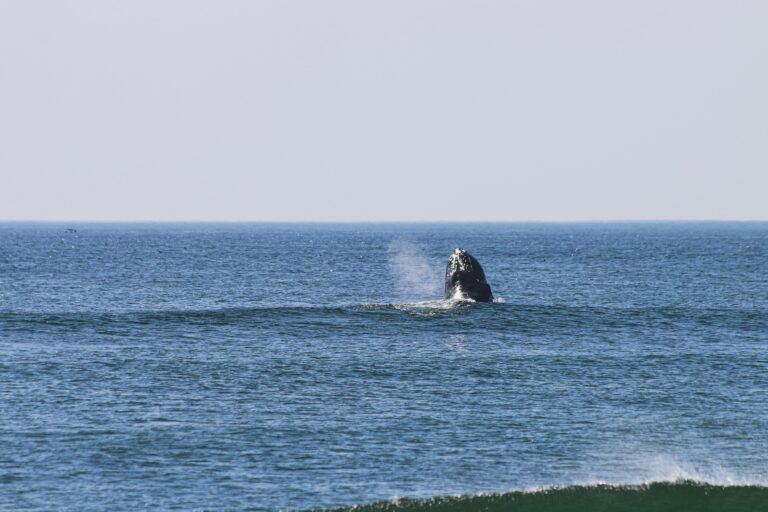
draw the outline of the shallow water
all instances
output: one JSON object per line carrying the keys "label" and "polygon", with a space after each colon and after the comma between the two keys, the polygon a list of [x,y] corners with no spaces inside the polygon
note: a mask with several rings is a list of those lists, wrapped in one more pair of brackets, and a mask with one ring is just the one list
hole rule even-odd
{"label": "shallow water", "polygon": [[[740,492],[736,485],[767,485],[768,476],[768,223],[480,224],[54,224],[8,223],[0,226],[0,509],[123,510],[149,509],[272,510],[346,506],[406,496],[416,498],[462,494],[493,493],[601,482],[628,484],[685,479],[716,484],[706,506],[718,511],[717,492]],[[491,304],[441,300],[443,265],[454,246],[464,247],[480,260],[499,302]],[[702,486],[680,483],[675,492],[700,493]],[[762,493],[736,499],[768,501]],[[437,501],[414,502],[417,511]]]}

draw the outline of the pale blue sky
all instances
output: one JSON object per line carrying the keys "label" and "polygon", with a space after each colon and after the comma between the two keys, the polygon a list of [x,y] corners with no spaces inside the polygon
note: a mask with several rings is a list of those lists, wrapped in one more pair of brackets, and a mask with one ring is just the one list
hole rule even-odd
{"label": "pale blue sky", "polygon": [[768,3],[761,1],[420,1],[210,1],[0,0],[0,219],[97,220],[593,220],[642,219],[768,219]]}

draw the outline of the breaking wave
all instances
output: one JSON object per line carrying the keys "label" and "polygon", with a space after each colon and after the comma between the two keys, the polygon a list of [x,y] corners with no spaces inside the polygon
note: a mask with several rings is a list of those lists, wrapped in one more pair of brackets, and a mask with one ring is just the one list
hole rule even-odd
{"label": "breaking wave", "polygon": [[718,485],[691,480],[671,481],[629,485],[592,484],[513,491],[506,493],[431,497],[422,499],[400,498],[334,509],[335,512],[418,512],[422,511],[439,512],[529,512],[573,512],[578,511],[601,512],[681,512],[685,511],[708,512],[754,512],[768,509],[768,487],[756,485]]}

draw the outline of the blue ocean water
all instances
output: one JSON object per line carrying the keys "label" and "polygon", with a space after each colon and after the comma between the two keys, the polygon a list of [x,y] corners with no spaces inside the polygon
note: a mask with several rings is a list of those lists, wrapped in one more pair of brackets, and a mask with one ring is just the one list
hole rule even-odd
{"label": "blue ocean water", "polygon": [[[583,490],[597,500],[606,492],[631,492],[645,500],[701,500],[703,510],[768,510],[768,223],[384,224],[176,224],[0,223],[0,510],[269,510],[331,508],[409,497],[367,506],[373,510],[497,510],[512,510],[521,499],[551,499],[535,489],[563,486],[563,500],[534,510],[565,510]],[[498,302],[490,304],[442,300],[442,272],[453,247],[466,247],[483,265]]]}

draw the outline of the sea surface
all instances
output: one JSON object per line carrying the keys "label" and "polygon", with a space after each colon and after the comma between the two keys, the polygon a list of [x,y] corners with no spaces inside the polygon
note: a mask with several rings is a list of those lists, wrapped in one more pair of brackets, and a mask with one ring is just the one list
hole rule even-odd
{"label": "sea surface", "polygon": [[[354,510],[683,510],[768,511],[768,223],[197,224],[4,223],[0,225],[0,510],[120,511],[153,510],[300,510],[360,506]],[[494,303],[443,300],[443,270],[453,248],[464,247],[481,262],[498,301]]]}

